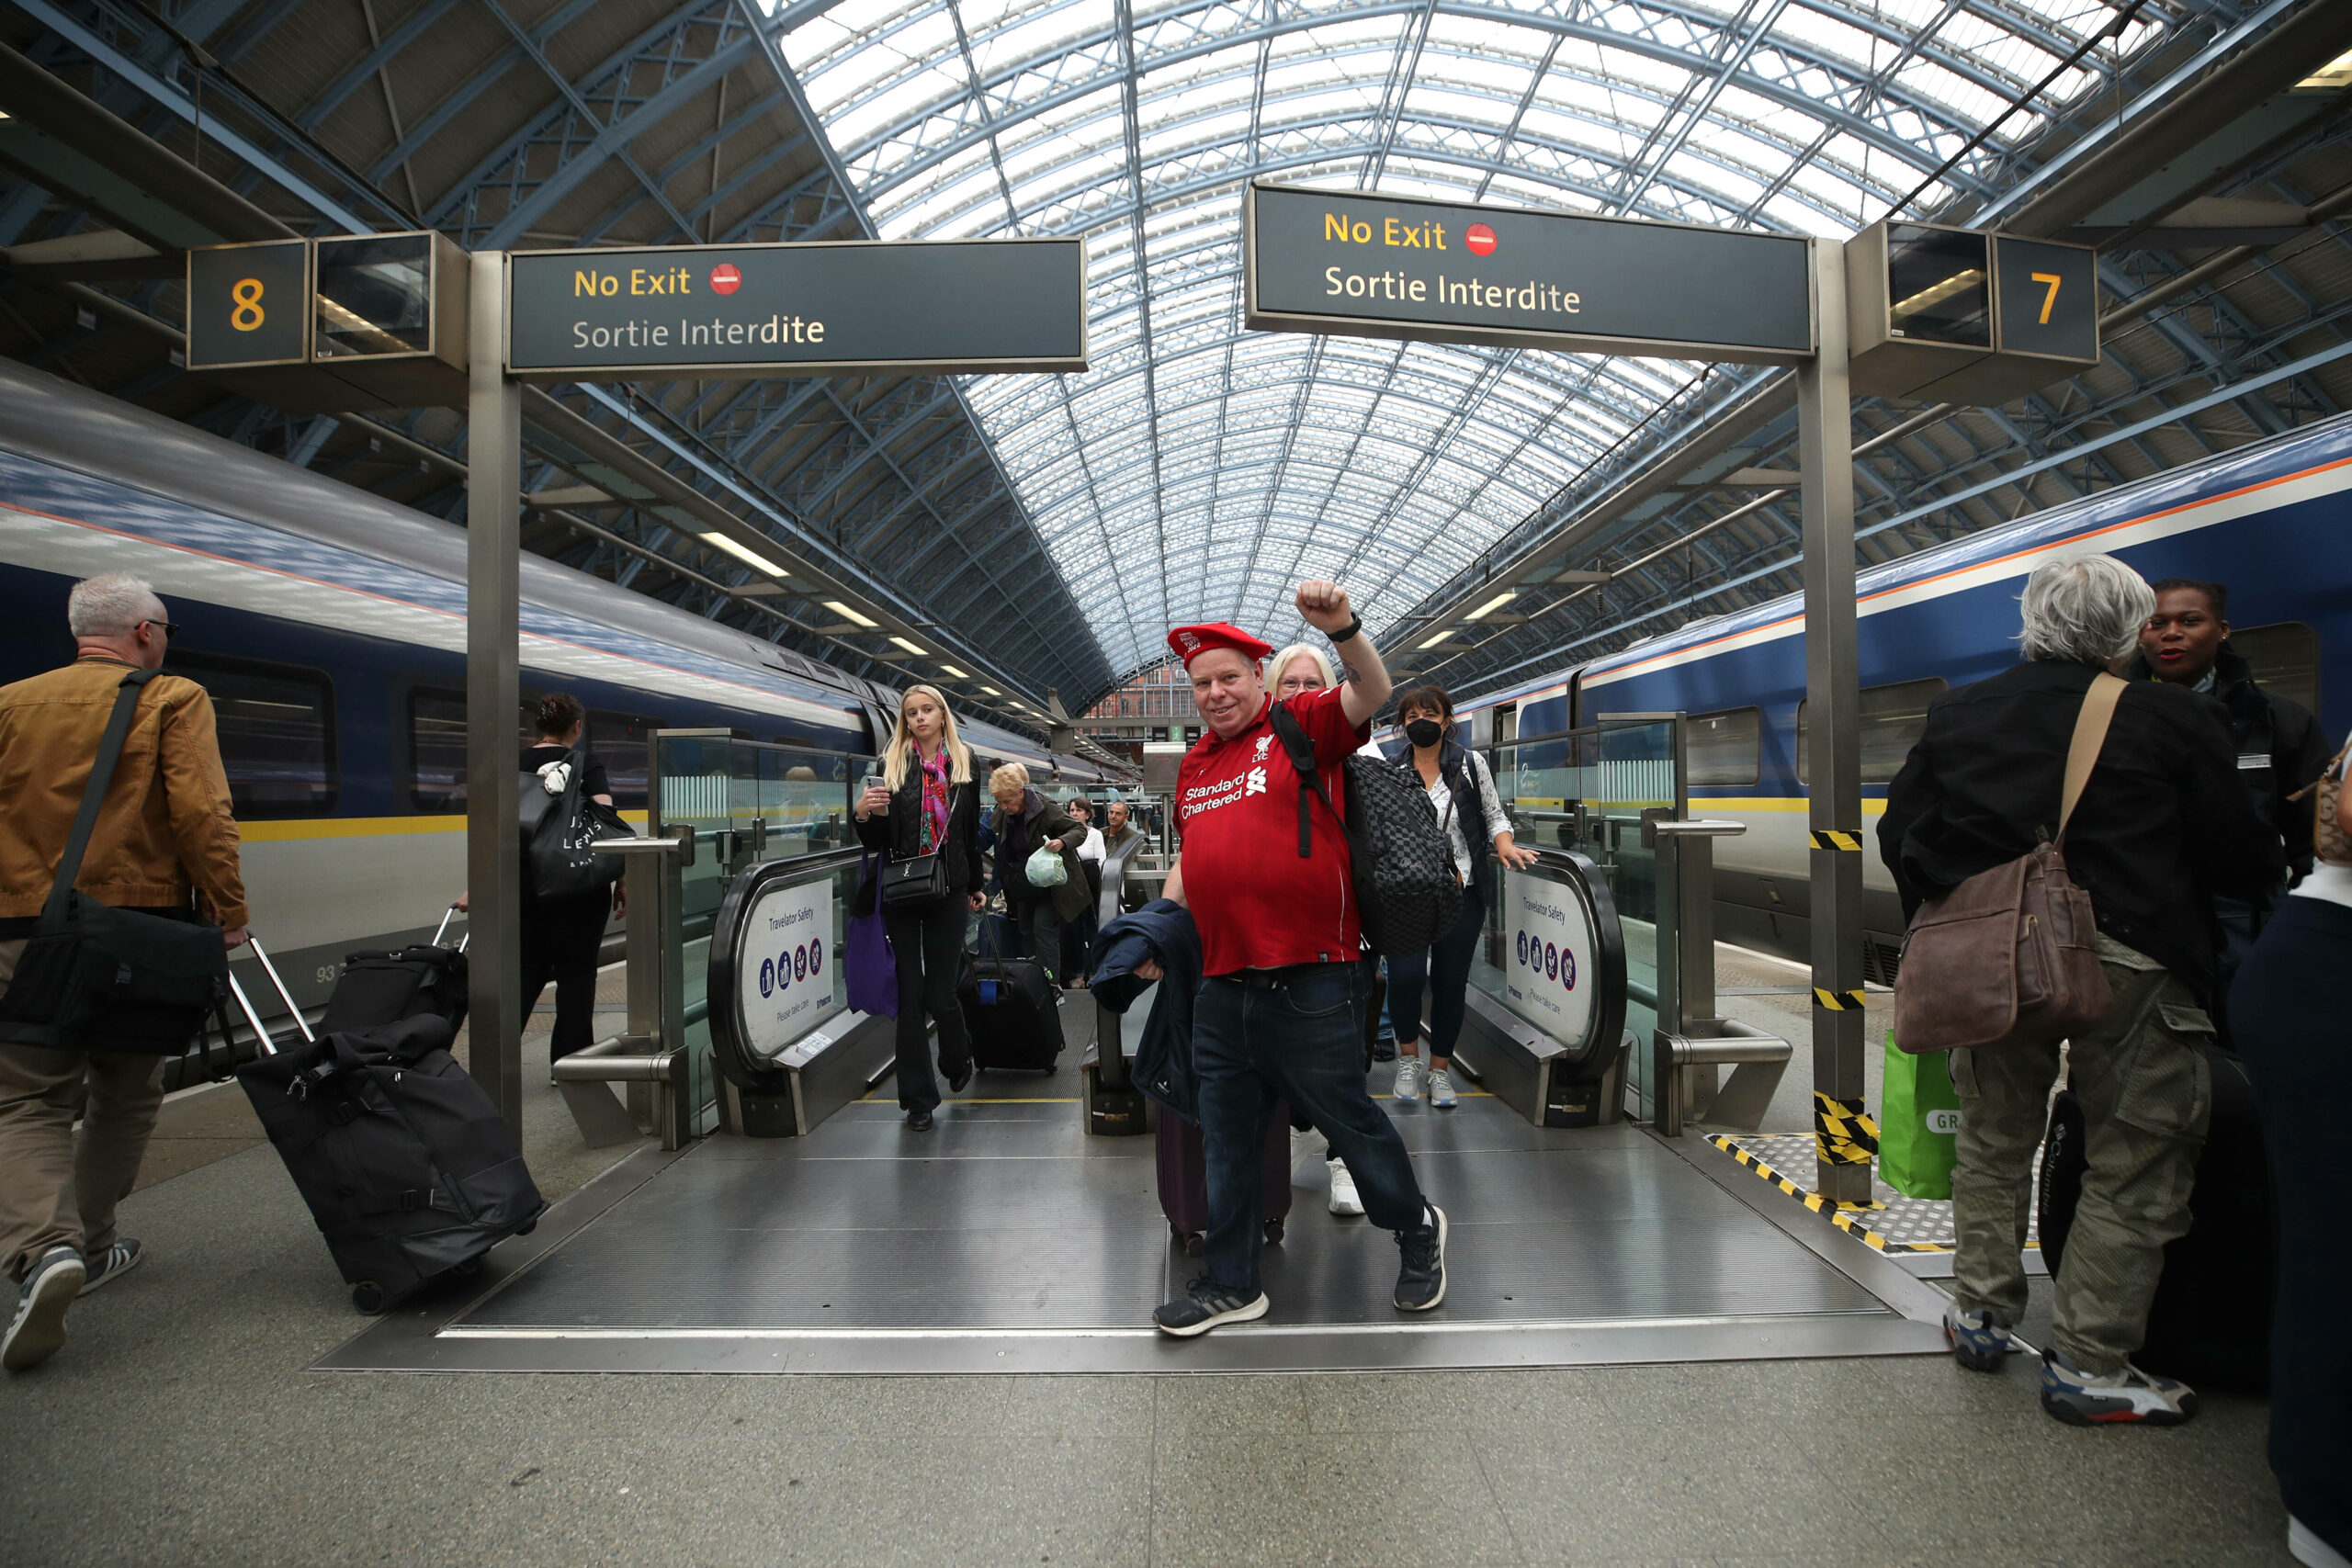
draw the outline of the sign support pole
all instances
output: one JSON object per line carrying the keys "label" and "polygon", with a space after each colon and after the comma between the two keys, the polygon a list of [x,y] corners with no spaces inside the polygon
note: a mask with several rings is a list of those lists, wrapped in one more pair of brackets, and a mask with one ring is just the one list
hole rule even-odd
{"label": "sign support pole", "polygon": [[1859,677],[1849,335],[1844,246],[1817,239],[1811,245],[1818,353],[1797,368],[1807,719],[1804,745],[1808,794],[1813,1046],[1818,1193],[1840,1203],[1871,1199],[1871,1153],[1851,1139],[1863,1111],[1865,1037],[1861,963],[1862,826],[1859,749]]}
{"label": "sign support pole", "polygon": [[505,254],[481,251],[470,257],[467,646],[467,860],[469,897],[469,1070],[495,1103],[519,1143],[522,1130],[522,1092],[519,943],[522,891],[516,723],[519,697],[520,389],[506,378]]}

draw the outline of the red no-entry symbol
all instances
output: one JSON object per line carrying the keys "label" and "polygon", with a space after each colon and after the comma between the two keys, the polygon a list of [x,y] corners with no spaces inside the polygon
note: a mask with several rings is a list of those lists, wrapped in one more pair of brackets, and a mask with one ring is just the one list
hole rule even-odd
{"label": "red no-entry symbol", "polygon": [[741,275],[734,265],[723,263],[713,268],[709,277],[709,284],[714,292],[723,296],[734,293],[741,285]]}
{"label": "red no-entry symbol", "polygon": [[1482,257],[1492,254],[1498,246],[1498,237],[1490,227],[1483,223],[1474,223],[1464,231],[1464,242],[1468,249],[1475,254]]}

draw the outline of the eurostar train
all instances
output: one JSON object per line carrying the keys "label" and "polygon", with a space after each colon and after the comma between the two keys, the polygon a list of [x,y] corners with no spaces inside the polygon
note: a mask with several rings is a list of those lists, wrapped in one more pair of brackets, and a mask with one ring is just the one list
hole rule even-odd
{"label": "eurostar train", "polygon": [[[2027,574],[2050,558],[2099,551],[2126,561],[2151,582],[2179,576],[2225,583],[2233,649],[2249,660],[2259,682],[2317,712],[2331,735],[2352,726],[2352,688],[2323,678],[2326,648],[2352,649],[2352,416],[2345,416],[2047,511],[1863,572],[1858,580],[1861,775],[1865,798],[1865,976],[1891,982],[1905,926],[1874,838],[1885,792],[1922,729],[1928,703],[1943,691],[1989,677],[2017,660],[2018,595]],[[1559,764],[1540,743],[1510,748],[1618,713],[1686,713],[1687,790],[1691,813],[1744,821],[1746,834],[1714,840],[1717,931],[1722,939],[1802,960],[1809,956],[1806,783],[1800,744],[1805,723],[1803,603],[1792,595],[1703,621],[1463,705],[1480,744],[1501,744],[1498,784]]]}
{"label": "eurostar train", "polygon": [[[123,570],[153,581],[180,628],[164,667],[209,689],[241,829],[251,918],[301,1004],[322,1001],[345,952],[424,940],[463,885],[466,541],[464,529],[10,361],[0,360],[0,683],[71,660],[63,604],[74,580]],[[679,608],[527,554],[522,559],[519,746],[538,694],[568,690],[589,708],[587,743],[607,768],[623,814],[643,818],[652,731],[700,727],[807,750],[804,777],[851,784],[852,758],[872,755],[896,713],[897,694]],[[960,731],[985,762],[1023,761],[1044,784],[1092,788],[1111,781],[1106,772],[987,725],[965,722]]]}

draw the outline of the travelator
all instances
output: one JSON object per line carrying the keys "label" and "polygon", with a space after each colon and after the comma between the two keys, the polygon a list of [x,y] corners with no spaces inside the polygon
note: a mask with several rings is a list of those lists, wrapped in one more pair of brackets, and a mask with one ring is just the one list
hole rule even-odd
{"label": "travelator", "polygon": [[[1446,1307],[1407,1322],[1386,1306],[1395,1248],[1304,1190],[1264,1264],[1272,1316],[1173,1350],[1147,1324],[1197,1264],[1169,1245],[1149,1168],[1157,1109],[1134,1089],[1128,1067],[1150,1000],[1114,1015],[1081,989],[1061,998],[1066,1054],[1057,1074],[982,1073],[922,1134],[906,1129],[891,1086],[895,1022],[850,1009],[845,942],[861,866],[850,805],[871,760],[678,730],[653,737],[646,830],[607,847],[628,858],[628,1029],[556,1066],[566,1103],[591,1143],[660,1135],[552,1213],[537,1235],[503,1247],[477,1296],[389,1319],[321,1363],[349,1368],[820,1371],[1234,1371],[1513,1365],[1939,1351],[1939,1298],[1894,1263],[1781,1196],[1683,1125],[1760,1118],[1791,1052],[1787,1043],[1715,1015],[1708,902],[1712,838],[1737,828],[1689,816],[1679,715],[1627,715],[1558,735],[1518,739],[1490,753],[1500,795],[1532,867],[1498,872],[1455,1059],[1464,1083],[1458,1109],[1391,1108],[1425,1184],[1453,1217]],[[1149,834],[1123,846],[1105,866],[1100,919],[1159,894],[1170,848]]]}
{"label": "travelator", "polygon": [[[668,1148],[718,1130],[757,1137],[804,1135],[880,1081],[895,1057],[893,1021],[849,1009],[845,933],[865,859],[850,815],[858,781],[879,767],[874,759],[735,739],[724,731],[669,730],[652,740],[647,832],[598,846],[627,857],[627,1030],[555,1065],[566,1102],[592,1147],[657,1132]],[[1489,762],[1519,842],[1540,857],[1532,868],[1489,867],[1494,887],[1457,1059],[1464,1074],[1537,1126],[1578,1127],[1641,1119],[1673,1135],[1692,1120],[1755,1127],[1791,1055],[1790,1043],[1714,1012],[1711,840],[1742,826],[1689,817],[1679,714],[1604,716],[1594,727],[1499,746]],[[1125,1070],[1141,1024],[1087,1003],[1076,1039],[1091,1134],[1140,1134],[1148,1115]],[[1099,922],[1158,897],[1175,857],[1164,829],[1134,837],[1105,859]]]}

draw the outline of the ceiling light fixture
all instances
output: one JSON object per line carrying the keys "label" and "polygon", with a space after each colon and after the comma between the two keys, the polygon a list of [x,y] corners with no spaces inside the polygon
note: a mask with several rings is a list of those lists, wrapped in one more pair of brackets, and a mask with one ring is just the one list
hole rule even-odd
{"label": "ceiling light fixture", "polygon": [[1453,634],[1450,628],[1442,630],[1418,646],[1416,651],[1424,650],[1435,648],[1445,642]]}
{"label": "ceiling light fixture", "polygon": [[1475,622],[1500,608],[1517,596],[1518,590],[1514,589],[1503,592],[1469,613],[1465,619]]}
{"label": "ceiling light fixture", "polygon": [[824,601],[826,606],[858,626],[869,628],[876,627],[879,623],[841,601]]}
{"label": "ceiling light fixture", "polygon": [[939,668],[951,677],[957,680],[969,679],[967,672],[956,666],[943,662]]}
{"label": "ceiling light fixture", "polygon": [[734,556],[770,576],[781,579],[788,575],[785,568],[743,546],[723,534],[713,532],[697,536],[700,539]]}
{"label": "ceiling light fixture", "polygon": [[919,656],[927,656],[926,650],[908,638],[892,634],[888,640],[911,654]]}

